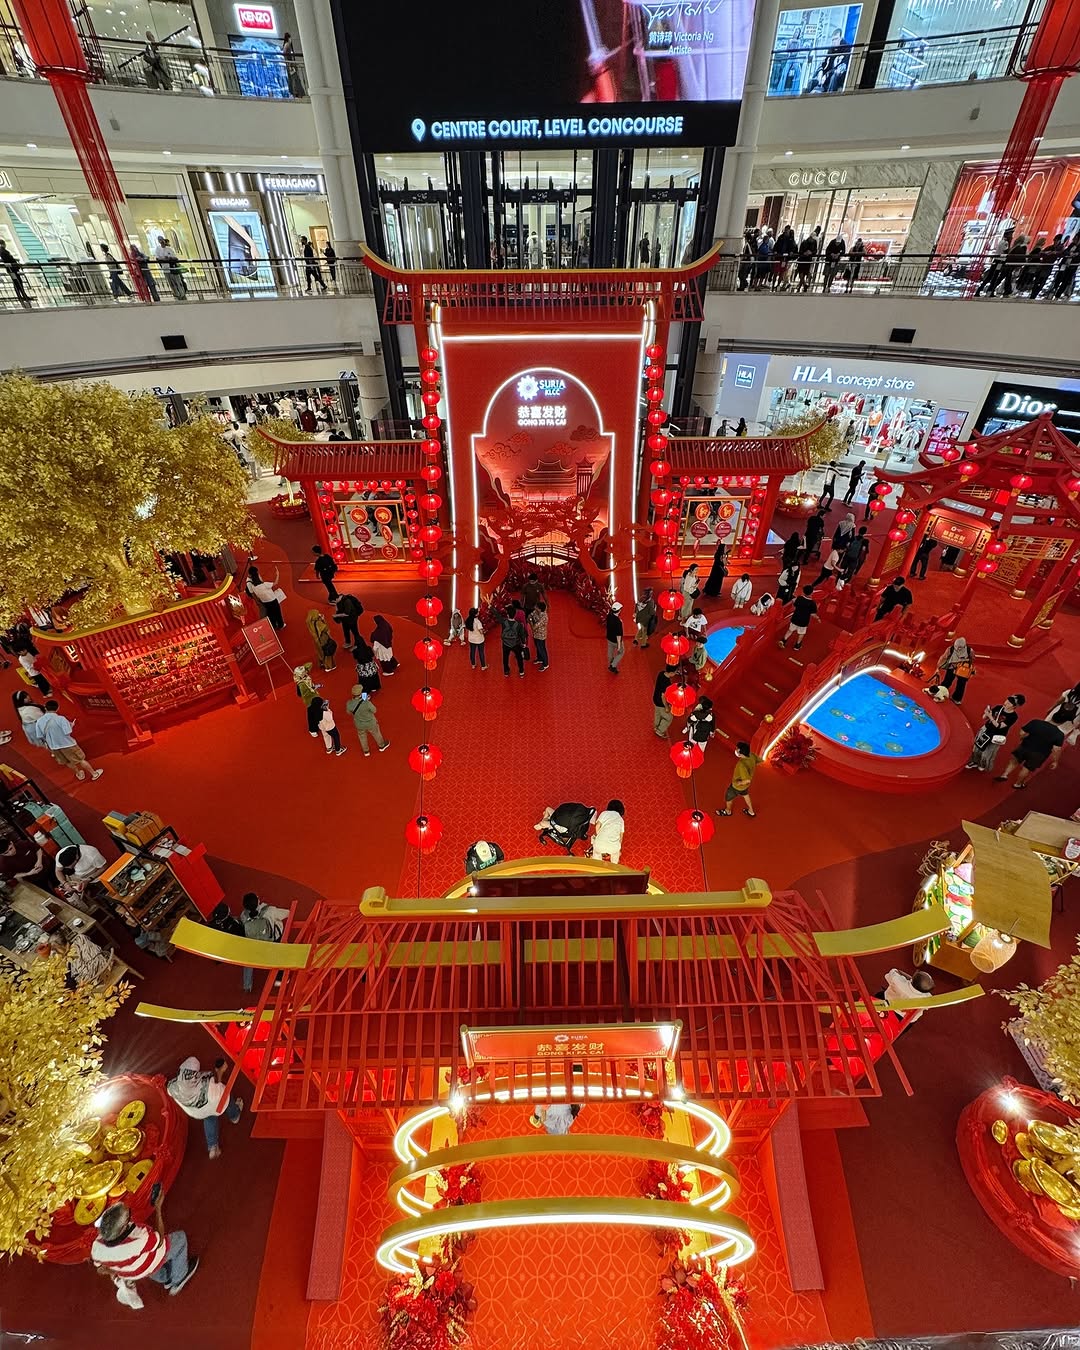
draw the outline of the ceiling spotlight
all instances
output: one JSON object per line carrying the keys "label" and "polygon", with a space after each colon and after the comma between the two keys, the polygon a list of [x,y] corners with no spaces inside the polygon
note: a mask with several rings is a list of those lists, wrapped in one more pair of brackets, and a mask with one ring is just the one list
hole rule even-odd
{"label": "ceiling spotlight", "polygon": [[911,146],[908,144],[902,144],[900,147],[901,151],[907,151],[911,149]]}
{"label": "ceiling spotlight", "polygon": [[171,156],[172,152],[170,149],[163,149],[162,154],[166,156]]}
{"label": "ceiling spotlight", "polygon": [[785,157],[791,157],[793,154],[793,150],[789,149],[784,152]]}
{"label": "ceiling spotlight", "polygon": [[26,143],[26,148],[33,150],[36,150],[38,147],[36,143]]}

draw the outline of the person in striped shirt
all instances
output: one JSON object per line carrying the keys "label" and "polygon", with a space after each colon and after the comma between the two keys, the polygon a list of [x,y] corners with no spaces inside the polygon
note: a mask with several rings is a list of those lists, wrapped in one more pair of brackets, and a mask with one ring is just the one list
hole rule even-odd
{"label": "person in striped shirt", "polygon": [[148,1278],[164,1286],[170,1295],[176,1295],[194,1275],[199,1265],[199,1258],[189,1256],[187,1235],[182,1230],[166,1231],[162,1209],[162,1197],[159,1191],[154,1202],[154,1227],[135,1222],[127,1205],[117,1202],[107,1207],[98,1223],[99,1234],[91,1249],[91,1261],[101,1273],[110,1276],[118,1285]]}

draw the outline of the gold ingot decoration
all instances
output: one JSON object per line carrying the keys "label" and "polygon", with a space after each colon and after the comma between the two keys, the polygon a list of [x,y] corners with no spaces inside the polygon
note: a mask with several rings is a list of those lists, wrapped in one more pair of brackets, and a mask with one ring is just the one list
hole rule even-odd
{"label": "gold ingot decoration", "polygon": [[1074,1208],[1080,1205],[1080,1191],[1045,1162],[1040,1159],[1033,1159],[1030,1164],[1031,1176],[1041,1190],[1057,1205]]}
{"label": "gold ingot decoration", "polygon": [[100,1163],[85,1169],[83,1175],[78,1184],[77,1195],[81,1198],[91,1199],[106,1196],[119,1179],[124,1169],[124,1164],[116,1159]]}
{"label": "gold ingot decoration", "polygon": [[107,1202],[103,1196],[98,1196],[91,1198],[80,1198],[76,1204],[74,1211],[74,1222],[80,1226],[88,1226],[95,1223],[104,1211]]}
{"label": "gold ingot decoration", "polygon": [[1074,1133],[1047,1121],[1039,1120],[1030,1123],[1029,1132],[1039,1147],[1051,1153],[1061,1155],[1073,1153],[1076,1147],[1076,1137]]}
{"label": "gold ingot decoration", "polygon": [[1031,1172],[1032,1162],[1023,1159],[1014,1161],[1012,1165],[1015,1178],[1023,1188],[1034,1194],[1043,1195],[1042,1191],[1033,1178]]}
{"label": "gold ingot decoration", "polygon": [[102,1126],[100,1120],[96,1118],[87,1118],[71,1127],[69,1133],[76,1142],[87,1146],[88,1152],[94,1148],[98,1142]]}
{"label": "gold ingot decoration", "polygon": [[1013,1141],[1017,1149],[1024,1159],[1029,1160],[1041,1156],[1033,1145],[1029,1135],[1023,1132],[1018,1132],[1014,1137]]}
{"label": "gold ingot decoration", "polygon": [[114,1128],[106,1134],[104,1142],[106,1150],[111,1154],[117,1157],[130,1157],[138,1152],[142,1146],[144,1136],[143,1131],[137,1128]]}
{"label": "gold ingot decoration", "polygon": [[124,1179],[125,1189],[129,1192],[135,1192],[143,1185],[153,1168],[153,1159],[145,1158],[132,1164],[128,1169]]}
{"label": "gold ingot decoration", "polygon": [[994,1140],[1000,1145],[1004,1145],[1008,1137],[1008,1127],[1006,1122],[1001,1119],[994,1121],[991,1127],[991,1133]]}
{"label": "gold ingot decoration", "polygon": [[146,1109],[146,1103],[140,1100],[133,1100],[126,1104],[117,1115],[116,1124],[116,1129],[129,1129],[139,1124],[145,1115]]}

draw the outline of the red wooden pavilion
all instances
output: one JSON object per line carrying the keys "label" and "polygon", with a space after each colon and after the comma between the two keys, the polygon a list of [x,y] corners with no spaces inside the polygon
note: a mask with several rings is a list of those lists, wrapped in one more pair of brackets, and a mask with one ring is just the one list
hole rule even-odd
{"label": "red wooden pavilion", "polygon": [[955,460],[922,454],[919,469],[906,476],[877,471],[877,479],[901,488],[896,523],[875,559],[870,585],[875,588],[898,574],[909,575],[919,545],[928,533],[940,543],[964,550],[955,572],[967,581],[941,626],[954,633],[979,584],[989,582],[1007,589],[1011,598],[1029,602],[1013,630],[1009,645],[1022,648],[1033,627],[1048,629],[1080,577],[1080,453],[1046,413],[1019,429],[972,437]]}

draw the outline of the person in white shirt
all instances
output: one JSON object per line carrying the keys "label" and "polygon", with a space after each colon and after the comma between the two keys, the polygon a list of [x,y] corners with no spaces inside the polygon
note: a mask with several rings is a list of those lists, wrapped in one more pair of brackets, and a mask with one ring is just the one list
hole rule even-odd
{"label": "person in white shirt", "polygon": [[268,619],[275,630],[283,630],[286,625],[282,615],[281,605],[284,595],[279,586],[279,571],[275,569],[274,579],[272,583],[263,580],[257,568],[253,564],[249,569],[246,591],[260,604],[263,616]]}
{"label": "person in white shirt", "polygon": [[37,687],[42,694],[47,696],[53,691],[47,679],[40,671],[37,664],[38,657],[35,653],[23,651],[17,657],[19,664],[26,673],[27,678]]}
{"label": "person in white shirt", "polygon": [[192,1055],[182,1062],[175,1077],[167,1082],[167,1092],[190,1118],[202,1121],[209,1157],[214,1160],[220,1156],[220,1119],[223,1114],[233,1123],[238,1122],[244,1103],[238,1096],[230,1101],[224,1081],[227,1070],[225,1059],[217,1059],[213,1071],[202,1071],[198,1059]]}
{"label": "person in white shirt", "polygon": [[171,246],[167,237],[158,236],[158,245],[154,252],[155,260],[161,264],[175,299],[179,301],[186,300],[188,291],[177,254]]}
{"label": "person in white shirt", "polygon": [[611,799],[606,809],[598,814],[593,822],[594,832],[588,854],[595,859],[607,858],[614,864],[619,864],[623,837],[625,829],[625,808],[623,802],[617,799]]}
{"label": "person in white shirt", "polygon": [[580,1104],[564,1104],[560,1103],[545,1107],[537,1107],[528,1122],[535,1129],[543,1128],[548,1135],[564,1135],[569,1133],[582,1108]]}
{"label": "person in white shirt", "polygon": [[80,894],[85,888],[88,882],[101,874],[107,866],[107,862],[103,854],[91,845],[67,845],[56,854],[57,879],[61,891],[66,895]]}
{"label": "person in white shirt", "polygon": [[752,594],[752,584],[749,574],[744,573],[733,585],[731,593],[734,608],[741,609],[750,601]]}
{"label": "person in white shirt", "polygon": [[[921,969],[911,976],[893,967],[886,973],[884,988],[881,995],[889,1006],[901,1001],[921,1001],[931,997],[935,982],[927,971]],[[922,1016],[921,1010],[908,1017],[908,1024],[912,1023]],[[897,1009],[897,1015],[902,1016],[912,1011]]]}
{"label": "person in white shirt", "polygon": [[46,699],[44,714],[36,720],[35,731],[41,745],[48,749],[55,762],[71,768],[79,781],[83,781],[88,775],[93,782],[102,775],[103,769],[94,768],[73,736],[73,723],[60,714],[58,700]]}

